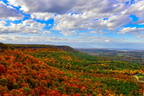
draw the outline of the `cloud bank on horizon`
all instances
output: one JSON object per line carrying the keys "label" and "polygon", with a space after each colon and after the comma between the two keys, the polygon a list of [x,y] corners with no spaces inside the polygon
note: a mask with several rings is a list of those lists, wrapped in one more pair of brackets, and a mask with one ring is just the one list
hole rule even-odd
{"label": "cloud bank on horizon", "polygon": [[68,45],[73,47],[98,48],[130,48],[143,49],[144,47],[144,7],[144,0],[86,0],[0,0],[0,42],[8,43],[27,44],[49,44]]}

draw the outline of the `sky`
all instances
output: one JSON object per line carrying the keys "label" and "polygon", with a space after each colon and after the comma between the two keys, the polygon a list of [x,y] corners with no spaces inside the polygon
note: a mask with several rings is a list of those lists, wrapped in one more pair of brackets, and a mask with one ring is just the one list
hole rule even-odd
{"label": "sky", "polygon": [[140,49],[144,49],[144,0],[0,0],[0,42],[12,44],[36,44],[59,45],[66,45],[70,46],[74,48],[125,48]]}

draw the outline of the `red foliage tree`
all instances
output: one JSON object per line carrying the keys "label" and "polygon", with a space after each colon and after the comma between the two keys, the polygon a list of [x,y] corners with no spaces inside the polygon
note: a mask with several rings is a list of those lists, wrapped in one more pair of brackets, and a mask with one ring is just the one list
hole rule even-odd
{"label": "red foliage tree", "polygon": [[0,65],[0,74],[5,72],[6,70],[5,66],[1,64]]}

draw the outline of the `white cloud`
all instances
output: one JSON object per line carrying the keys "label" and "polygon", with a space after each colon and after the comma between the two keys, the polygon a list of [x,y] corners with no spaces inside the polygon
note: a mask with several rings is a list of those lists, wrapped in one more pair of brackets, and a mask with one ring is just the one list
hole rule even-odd
{"label": "white cloud", "polygon": [[113,40],[117,41],[116,40],[105,36],[78,36],[77,40],[78,38],[78,41],[76,42],[83,43],[95,43],[93,44],[98,43],[104,43],[112,41],[111,40],[115,41]]}
{"label": "white cloud", "polygon": [[138,34],[144,32],[144,28],[140,28],[132,27],[134,28],[130,27],[126,27],[126,28],[121,29],[119,33],[121,34],[130,33]]}
{"label": "white cloud", "polygon": [[1,35],[0,37],[0,41],[11,43],[13,42],[18,43],[23,43],[21,44],[28,43],[35,43],[39,42],[40,43],[55,42],[60,42],[58,43],[63,42],[68,42],[69,40],[64,38],[58,37],[60,38],[54,37],[46,37],[42,36],[44,37],[38,36],[7,36]]}
{"label": "white cloud", "polygon": [[77,35],[79,34],[75,31],[63,30],[65,31],[59,32],[66,36],[73,35]]}
{"label": "white cloud", "polygon": [[43,20],[48,20],[52,18],[54,18],[54,14],[52,13],[32,13],[31,16],[33,18]]}
{"label": "white cloud", "polygon": [[42,35],[48,35],[52,33],[51,31],[44,31],[43,30]]}
{"label": "white cloud", "polygon": [[[143,12],[144,8],[144,5],[143,7],[144,1],[144,0],[137,0],[136,3],[133,4],[122,13],[127,14],[131,14],[141,17],[142,16],[143,18],[144,14],[144,10]],[[138,3],[138,1],[139,1],[139,2]]]}
{"label": "white cloud", "polygon": [[26,1],[22,0],[8,0],[10,4],[17,6],[21,6],[21,10],[24,10],[22,11],[30,13],[35,12],[48,12],[61,14],[66,12],[74,5],[75,1],[76,0],[58,0],[60,1],[54,0],[24,0]]}
{"label": "white cloud", "polygon": [[40,23],[39,23],[33,20],[29,20],[31,19],[23,21],[23,23],[22,24],[26,26],[31,26],[29,27],[35,28],[33,27],[41,29],[47,25]]}
{"label": "white cloud", "polygon": [[114,40],[107,37],[91,36],[80,36],[76,38],[71,39],[67,38],[57,37],[53,37],[37,36],[15,36],[1,35],[0,38],[1,41],[5,42],[9,42],[24,43],[37,43],[35,42],[44,43],[50,42],[53,43],[51,42],[56,43],[66,43],[64,44],[69,43],[81,44],[84,43],[95,43],[93,44],[98,43],[111,42],[109,41]]}
{"label": "white cloud", "polygon": [[42,28],[46,25],[44,24],[43,24],[36,22],[32,20],[26,20],[21,23],[17,24],[11,23],[10,26],[5,26],[5,23],[7,22],[4,22],[0,21],[2,22],[1,25],[3,26],[0,26],[0,30],[1,28],[0,33],[1,34],[16,33],[31,33],[36,34],[44,31]]}
{"label": "white cloud", "polygon": [[[119,23],[119,25],[123,24],[119,19],[123,20],[125,25],[126,20],[127,22],[131,22],[129,20],[127,21],[129,15],[132,14],[141,14],[143,17],[143,5],[142,5],[144,1],[136,0],[134,1],[138,3],[131,4],[133,5],[127,4],[124,3],[127,2],[133,2],[130,0],[100,0],[102,1],[96,0],[57,0],[33,0],[8,0],[10,4],[14,5],[15,6],[21,6],[21,10],[25,11],[23,12],[34,13],[30,15],[34,18],[45,20],[48,20],[49,18],[53,18],[53,13],[61,14],[65,14],[56,16],[55,20],[56,22],[60,22],[59,25],[58,25],[56,29],[60,29],[58,27],[62,27],[64,26],[60,24],[67,24],[68,29],[74,29],[71,27],[75,27],[77,29],[85,29],[85,26],[89,25],[86,23],[91,23],[93,19],[98,19],[107,18],[111,18],[108,20],[103,22],[105,23],[109,23],[106,25],[101,23],[102,20],[98,22],[101,25],[108,27],[114,27],[118,24],[112,23],[114,22]],[[63,13],[74,13],[83,13],[81,14],[77,14],[70,16]],[[114,17],[114,14],[118,14],[117,19],[109,21]],[[71,19],[71,23],[69,24],[70,19]],[[81,24],[77,22],[81,22],[83,24]],[[121,15],[126,14],[123,16]],[[61,22],[61,21],[65,21],[63,22]],[[92,25],[93,27],[93,24]]]}
{"label": "white cloud", "polygon": [[111,1],[107,0],[100,0],[102,1],[96,0],[8,0],[11,5],[17,6],[21,6],[21,10],[23,10],[25,12],[31,13],[40,12],[44,12],[55,13],[62,14],[72,12],[84,12],[89,13],[89,11],[96,13],[100,13],[96,15],[98,15],[102,13],[106,15],[109,14],[116,14],[120,12],[126,8],[127,7],[125,3],[125,0],[115,0]]}
{"label": "white cloud", "polygon": [[141,35],[137,35],[137,37],[142,38],[144,38],[144,35],[142,33]]}
{"label": "white cloud", "polygon": [[0,19],[4,19],[17,20],[22,18],[22,14],[21,16],[20,13],[13,8],[4,4],[4,3],[0,1]]}
{"label": "white cloud", "polygon": [[85,22],[85,19],[81,18],[81,15],[77,14],[78,15],[65,14],[63,15],[59,15],[54,18],[55,20],[55,27],[54,25],[53,30],[63,31],[67,30],[66,31],[78,30],[82,30],[87,28],[83,25],[87,24],[83,22]]}
{"label": "white cloud", "polygon": [[[91,30],[92,29],[96,29],[98,34],[98,32],[101,33],[106,33],[101,31],[103,30],[101,29],[109,30],[113,30],[119,28],[124,25],[128,24],[131,20],[131,18],[130,18],[126,15],[114,15],[108,18],[108,20],[101,19],[95,20],[92,19],[92,20],[84,14],[72,14],[74,15],[69,14],[65,14],[63,15],[59,15],[54,18],[55,20],[55,27],[54,25],[53,30],[63,31],[62,32],[62,34],[64,30],[64,33],[74,30],[83,30],[87,29]],[[68,32],[67,34],[69,34]]]}
{"label": "white cloud", "polygon": [[102,30],[91,30],[93,31],[89,31],[89,33],[97,33],[102,34],[107,33],[109,32],[105,32]]}
{"label": "white cloud", "polygon": [[97,29],[106,29],[111,30],[119,28],[123,25],[129,24],[128,23],[132,20],[126,15],[114,15],[110,17],[109,16],[108,20],[105,20],[101,19],[97,20],[92,23],[89,24],[91,24],[90,27],[92,29],[96,28]]}
{"label": "white cloud", "polygon": [[[113,1],[115,0],[111,1],[107,0],[100,0],[102,1],[96,0],[91,0],[87,1],[87,2],[84,0],[83,1],[83,5],[81,6],[77,6],[76,5],[75,10],[77,10],[81,12],[91,12],[92,14],[92,12],[96,13],[98,16],[103,15],[104,16],[105,15],[106,16],[112,14],[116,14],[120,12],[126,8],[127,6],[123,3],[125,2],[121,2],[117,0]],[[100,14],[97,14],[98,12]],[[85,3],[86,2],[86,5]]]}
{"label": "white cloud", "polygon": [[[21,6],[21,10],[22,10],[25,12],[31,13],[31,17],[34,18],[42,20],[47,20],[51,18],[54,18],[55,24],[55,26],[51,29],[60,31],[62,34],[66,35],[70,35],[75,34],[74,31],[89,29],[89,30],[94,29],[98,30],[98,33],[100,29],[112,30],[120,27],[123,25],[127,24],[131,21],[129,17],[128,16],[130,15],[123,15],[123,11],[130,6],[128,5],[126,5],[125,2],[130,0],[100,0],[102,1],[96,0],[34,0],[36,1],[30,0],[8,0],[10,4],[14,5],[15,6]],[[54,13],[59,14],[59,15],[54,16]],[[103,18],[108,18],[108,20],[103,20]],[[70,14],[72,13],[78,13],[76,14]],[[94,20],[97,19],[99,20]]]}
{"label": "white cloud", "polygon": [[6,22],[4,21],[0,21],[0,26],[5,26]]}
{"label": "white cloud", "polygon": [[105,42],[110,42],[110,40],[105,40]]}

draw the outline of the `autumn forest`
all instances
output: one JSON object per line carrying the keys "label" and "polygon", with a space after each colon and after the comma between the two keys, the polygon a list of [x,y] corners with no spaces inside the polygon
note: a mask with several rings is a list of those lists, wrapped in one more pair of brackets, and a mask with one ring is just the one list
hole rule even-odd
{"label": "autumn forest", "polygon": [[0,43],[0,96],[142,96],[143,92],[144,85],[138,81],[135,77],[138,77],[138,79],[143,80],[144,68],[143,64],[136,62],[125,61],[117,59],[114,59],[108,56],[102,57],[104,56],[95,56],[84,53],[67,46],[42,45],[28,45],[6,44]]}

